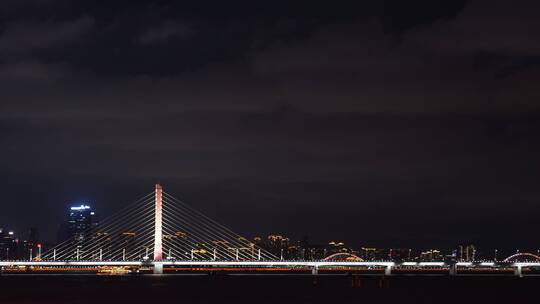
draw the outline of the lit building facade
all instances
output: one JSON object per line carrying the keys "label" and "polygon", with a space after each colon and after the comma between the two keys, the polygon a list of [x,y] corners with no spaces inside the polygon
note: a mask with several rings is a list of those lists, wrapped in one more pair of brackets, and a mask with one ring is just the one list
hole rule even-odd
{"label": "lit building facade", "polygon": [[97,221],[95,221],[95,214],[92,210],[90,206],[86,205],[81,205],[79,206],[75,206],[70,208],[69,218],[68,222],[68,226],[69,236],[76,242],[82,243],[90,237],[90,232],[93,227],[97,226]]}
{"label": "lit building facade", "polygon": [[419,257],[420,261],[429,262],[434,262],[443,261],[444,259],[444,257],[440,250],[432,249],[430,249],[430,250],[422,252],[421,252]]}
{"label": "lit building facade", "polygon": [[6,230],[0,227],[0,260],[4,260],[17,259],[19,254],[18,249],[18,240],[15,235],[14,231]]}
{"label": "lit building facade", "polygon": [[458,246],[458,260],[464,262],[471,262],[476,260],[476,248],[475,246],[471,244],[472,245],[462,245]]}

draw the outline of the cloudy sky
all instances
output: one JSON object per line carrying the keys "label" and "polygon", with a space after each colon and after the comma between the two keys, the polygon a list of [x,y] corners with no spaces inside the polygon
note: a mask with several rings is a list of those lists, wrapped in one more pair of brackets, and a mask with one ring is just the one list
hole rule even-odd
{"label": "cloudy sky", "polygon": [[306,235],[318,243],[337,238],[355,246],[447,248],[467,241],[486,248],[539,248],[535,235],[540,209],[540,89],[540,21],[537,1],[425,1],[343,1],[331,4],[314,1],[141,1],[1,0],[0,7],[0,187],[2,191],[0,225],[23,231],[33,225],[53,241],[59,223],[65,220],[67,205],[88,200],[103,216],[151,191],[156,180],[167,190],[245,236],[281,232],[298,239]]}

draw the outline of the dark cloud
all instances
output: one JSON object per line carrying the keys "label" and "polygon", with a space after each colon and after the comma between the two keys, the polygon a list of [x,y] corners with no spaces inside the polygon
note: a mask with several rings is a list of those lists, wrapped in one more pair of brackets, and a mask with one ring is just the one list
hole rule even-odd
{"label": "dark cloud", "polygon": [[479,51],[508,53],[516,55],[539,55],[540,50],[538,41],[529,39],[538,34],[539,22],[535,16],[537,10],[535,2],[524,1],[518,5],[503,1],[473,1],[460,12],[455,19],[439,22],[410,34],[410,39],[423,44],[436,52],[457,55],[466,55],[470,53]]}
{"label": "dark cloud", "polygon": [[192,30],[189,26],[185,25],[178,24],[174,22],[167,22],[161,25],[151,28],[142,33],[139,38],[139,42],[144,45],[167,42],[170,39],[186,37],[192,33]]}
{"label": "dark cloud", "polygon": [[39,6],[50,5],[58,2],[63,0],[6,0],[1,2],[1,7],[9,9],[16,8],[21,8],[31,6]]}
{"label": "dark cloud", "polygon": [[50,64],[38,62],[27,62],[23,61],[5,65],[0,68],[0,80],[3,80],[7,82],[22,82],[26,84],[33,84],[54,83],[60,79],[68,76],[70,72],[67,66],[60,64]]}
{"label": "dark cloud", "polygon": [[81,39],[83,35],[92,29],[94,25],[94,19],[91,17],[82,17],[75,20],[64,22],[59,22],[51,21],[42,23],[29,20],[23,20],[7,26],[0,37],[0,52],[7,56],[15,54],[20,55],[54,47],[62,47],[68,44]]}

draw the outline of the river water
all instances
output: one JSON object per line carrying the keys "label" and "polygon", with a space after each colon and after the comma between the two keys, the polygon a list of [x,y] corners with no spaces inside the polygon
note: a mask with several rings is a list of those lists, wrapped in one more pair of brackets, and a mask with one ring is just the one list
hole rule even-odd
{"label": "river water", "polygon": [[145,303],[149,304],[174,303],[325,303],[428,303],[432,304],[445,303],[539,303],[540,277],[415,277],[373,277],[289,275],[172,275],[107,276],[86,275],[2,275],[0,279],[0,303],[75,303]]}

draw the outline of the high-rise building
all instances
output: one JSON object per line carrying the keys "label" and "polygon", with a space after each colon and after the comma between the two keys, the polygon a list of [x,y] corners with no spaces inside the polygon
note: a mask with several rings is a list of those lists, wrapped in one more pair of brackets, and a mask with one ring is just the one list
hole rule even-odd
{"label": "high-rise building", "polygon": [[430,249],[430,250],[422,252],[421,252],[419,257],[420,261],[429,262],[439,261],[443,261],[444,259],[444,257],[440,250],[432,249]]}
{"label": "high-rise building", "polygon": [[384,260],[388,259],[388,252],[384,249],[380,248],[368,247],[361,247],[359,254],[359,256],[363,259],[367,261],[380,260]]}
{"label": "high-rise building", "polygon": [[89,205],[83,205],[71,207],[69,215],[68,226],[69,236],[76,242],[82,243],[90,237],[91,228],[95,227],[98,223],[94,220],[95,214]]}
{"label": "high-rise building", "polygon": [[19,255],[18,248],[18,240],[15,235],[14,231],[6,230],[0,227],[0,260],[6,260],[15,259],[19,258],[18,253]]}
{"label": "high-rise building", "polygon": [[37,228],[33,227],[31,227],[28,232],[28,234],[27,239],[26,239],[22,242],[24,254],[30,254],[34,255],[39,253],[38,247],[42,245],[39,242],[39,234]]}
{"label": "high-rise building", "polygon": [[470,262],[475,261],[476,257],[476,248],[475,246],[471,244],[472,245],[462,245],[458,246],[458,253],[457,251],[459,261]]}
{"label": "high-rise building", "polygon": [[266,249],[274,255],[283,259],[287,259],[288,257],[289,240],[290,239],[285,236],[281,235],[268,235],[266,245]]}
{"label": "high-rise building", "polygon": [[400,261],[398,262],[405,261],[411,261],[412,255],[412,249],[402,248],[391,248],[393,249],[389,249],[388,256],[389,259],[393,261]]}

